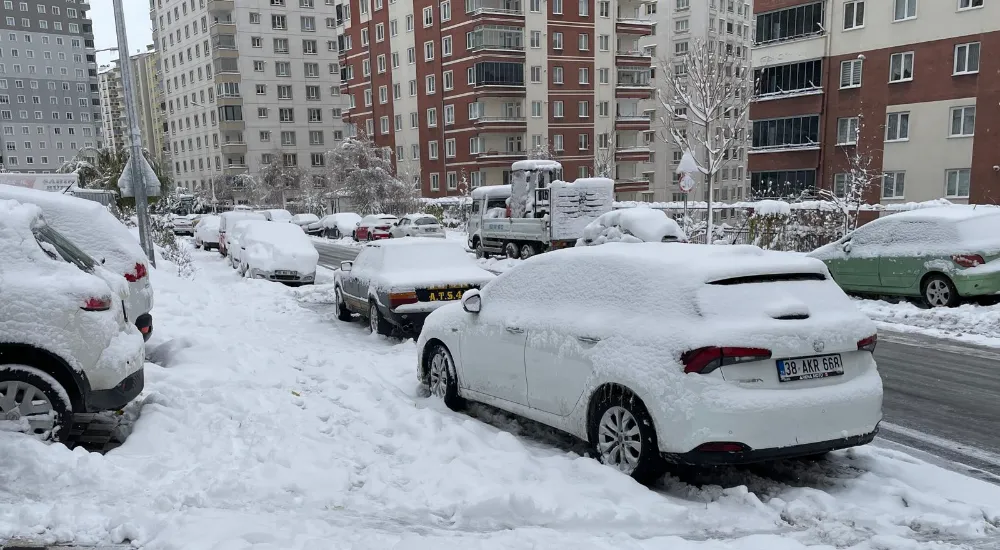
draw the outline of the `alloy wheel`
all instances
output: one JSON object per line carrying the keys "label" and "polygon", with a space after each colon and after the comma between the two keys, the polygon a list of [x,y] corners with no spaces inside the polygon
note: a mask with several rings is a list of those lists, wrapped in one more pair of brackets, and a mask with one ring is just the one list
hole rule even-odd
{"label": "alloy wheel", "polygon": [[436,354],[432,357],[429,372],[429,389],[434,396],[444,399],[447,392],[450,374],[452,370],[451,360],[443,349],[439,349]]}
{"label": "alloy wheel", "polygon": [[927,301],[931,306],[938,307],[947,306],[951,298],[951,293],[950,289],[945,281],[938,279],[934,279],[928,283],[925,292]]}
{"label": "alloy wheel", "polygon": [[601,418],[598,429],[598,441],[597,448],[603,463],[614,467],[630,476],[639,464],[642,448],[641,434],[637,420],[628,410],[620,406],[612,406],[605,411]]}
{"label": "alloy wheel", "polygon": [[370,307],[369,318],[370,329],[372,333],[377,333],[379,324],[378,319],[379,314],[376,305],[372,304]]}
{"label": "alloy wheel", "polygon": [[56,413],[51,402],[41,389],[29,383],[17,380],[0,381],[0,421],[9,421],[17,423],[27,420],[26,434],[40,436],[51,432],[56,426]]}

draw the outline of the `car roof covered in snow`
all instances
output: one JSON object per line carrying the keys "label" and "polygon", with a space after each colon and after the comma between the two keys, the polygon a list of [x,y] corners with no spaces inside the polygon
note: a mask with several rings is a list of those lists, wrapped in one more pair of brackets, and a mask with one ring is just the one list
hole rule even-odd
{"label": "car roof covered in snow", "polygon": [[989,205],[951,205],[916,209],[901,212],[882,217],[872,223],[888,220],[927,221],[936,221],[955,222],[991,216],[1000,215],[1000,208]]}
{"label": "car roof covered in snow", "polygon": [[364,247],[372,253],[381,252],[381,267],[378,277],[380,283],[390,287],[404,284],[422,285],[435,284],[448,284],[457,282],[478,283],[493,279],[493,274],[479,267],[462,244],[455,241],[406,237],[401,239],[390,239],[368,244]]}
{"label": "car roof covered in snow", "polygon": [[106,266],[115,273],[122,274],[133,270],[136,263],[146,264],[147,260],[139,243],[126,226],[119,221],[100,203],[55,192],[31,189],[0,184],[0,199],[11,199],[23,203],[35,204],[40,207],[46,222],[83,251],[98,261],[105,260]]}
{"label": "car roof covered in snow", "polygon": [[297,225],[278,222],[259,221],[239,222],[246,223],[247,227],[243,236],[244,241],[253,241],[268,242],[273,244],[296,243],[304,243],[310,247],[313,247],[307,236]]}
{"label": "car roof covered in snow", "polygon": [[471,194],[472,200],[478,200],[485,197],[488,198],[506,198],[510,197],[512,193],[512,186],[508,184],[506,185],[491,185],[478,187],[472,190]]}

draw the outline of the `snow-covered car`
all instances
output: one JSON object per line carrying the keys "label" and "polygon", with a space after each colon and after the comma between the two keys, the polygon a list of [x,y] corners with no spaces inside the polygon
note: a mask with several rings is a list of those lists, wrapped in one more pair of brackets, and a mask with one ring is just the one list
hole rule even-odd
{"label": "snow-covered car", "polygon": [[304,213],[302,214],[297,214],[293,215],[291,219],[291,223],[297,225],[302,228],[303,231],[306,231],[308,225],[319,222],[319,218],[317,215],[309,213]]}
{"label": "snow-covered car", "polygon": [[21,432],[42,439],[59,441],[67,436],[73,420],[72,414],[121,409],[143,389],[144,342],[140,331],[127,320],[122,306],[129,289],[122,277],[105,269],[94,259],[45,222],[39,206],[0,199],[0,369],[0,430]]}
{"label": "snow-covered car", "polygon": [[1000,295],[1000,208],[989,206],[954,205],[913,210],[884,216],[864,225],[837,241],[813,251],[810,255],[825,262],[836,282],[846,291],[860,294],[898,296],[920,298],[930,307],[955,307],[964,299],[979,299],[990,301]]}
{"label": "snow-covered car", "polygon": [[373,241],[375,240],[389,238],[389,230],[393,224],[399,220],[396,216],[384,214],[366,216],[359,221],[356,226],[352,235],[355,241]]}
{"label": "snow-covered car", "polygon": [[605,244],[611,242],[639,243],[644,242],[687,242],[687,238],[680,226],[662,211],[649,208],[638,207],[610,211],[602,215],[584,228],[583,235],[577,242],[577,246],[585,246]]}
{"label": "snow-covered car", "polygon": [[240,256],[243,272],[252,278],[280,282],[291,285],[314,284],[319,255],[317,251],[307,236],[296,224],[251,221],[238,224],[238,226],[246,224],[246,229],[239,238]]}
{"label": "snow-covered car", "polygon": [[455,242],[426,239],[383,240],[367,244],[353,261],[344,261],[334,275],[335,295],[339,320],[350,321],[352,313],[357,313],[368,320],[370,331],[389,336],[395,328],[408,336],[415,336],[420,333],[424,320],[429,313],[444,305],[457,302],[467,290],[479,288],[493,279],[493,274],[479,267],[461,245]]}
{"label": "snow-covered car", "polygon": [[227,233],[227,256],[229,260],[230,266],[239,271],[241,275],[245,273],[245,265],[243,261],[243,252],[245,249],[243,245],[242,240],[251,225],[255,223],[271,223],[266,220],[250,219],[245,219],[236,222]]}
{"label": "snow-covered car", "polygon": [[173,215],[170,220],[170,224],[175,235],[193,235],[194,227],[194,220],[192,215]]}
{"label": "snow-covered car", "polygon": [[320,221],[307,225],[307,232],[314,235],[337,239],[353,234],[362,218],[358,214],[347,212],[326,215]]}
{"label": "snow-covered car", "polygon": [[209,215],[199,219],[194,229],[194,243],[196,248],[203,248],[207,251],[213,248],[219,248],[219,237],[220,217],[216,215]]}
{"label": "snow-covered car", "polygon": [[154,294],[150,281],[148,260],[140,245],[136,236],[100,203],[59,193],[4,185],[0,185],[0,199],[15,200],[23,204],[34,204],[40,207],[48,224],[72,241],[75,245],[102,264],[104,268],[124,277],[128,284],[128,294],[125,300],[125,312],[129,320],[134,323],[147,340],[153,332],[153,321],[151,310],[154,304]]}
{"label": "snow-covered car", "polygon": [[445,230],[437,218],[429,214],[410,214],[401,218],[389,228],[390,237],[396,238],[409,237],[423,237],[446,238]]}
{"label": "snow-covered car", "polygon": [[418,343],[418,380],[453,408],[467,399],[486,403],[571,433],[591,443],[600,460],[643,482],[657,478],[665,462],[700,464],[749,463],[789,457],[810,456],[868,443],[875,437],[882,414],[882,382],[872,353],[876,343],[876,327],[831,279],[823,263],[807,257],[746,246],[672,245],[668,255],[660,243],[614,244],[571,248],[538,255],[507,271],[480,291],[466,291],[460,303],[439,308],[426,319]]}
{"label": "snow-covered car", "polygon": [[237,222],[244,220],[266,220],[267,218],[262,214],[243,209],[225,212],[220,215],[218,250],[222,256],[228,256],[227,233]]}
{"label": "snow-covered car", "polygon": [[265,210],[256,211],[265,217],[268,221],[285,222],[291,222],[293,217],[289,211],[285,209],[265,209]]}

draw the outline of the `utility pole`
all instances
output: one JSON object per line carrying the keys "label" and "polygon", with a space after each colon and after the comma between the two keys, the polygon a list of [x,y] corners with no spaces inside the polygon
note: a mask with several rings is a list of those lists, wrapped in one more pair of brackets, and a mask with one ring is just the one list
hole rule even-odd
{"label": "utility pole", "polygon": [[151,238],[147,197],[145,162],[138,112],[135,103],[135,91],[126,32],[122,0],[113,0],[119,54],[123,58],[120,64],[123,84],[125,93],[126,115],[131,137],[131,160],[128,164],[132,189],[135,200],[140,243],[152,266],[155,267],[155,253]]}

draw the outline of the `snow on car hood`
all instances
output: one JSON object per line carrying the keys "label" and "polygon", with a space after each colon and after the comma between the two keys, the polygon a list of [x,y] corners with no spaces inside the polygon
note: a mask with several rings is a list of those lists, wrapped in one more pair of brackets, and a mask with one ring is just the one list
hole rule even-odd
{"label": "snow on car hood", "polygon": [[240,239],[240,246],[246,249],[246,262],[254,268],[267,271],[282,270],[290,270],[302,273],[314,273],[318,262],[318,253],[307,236],[297,225],[280,222],[249,222],[245,233]]}

